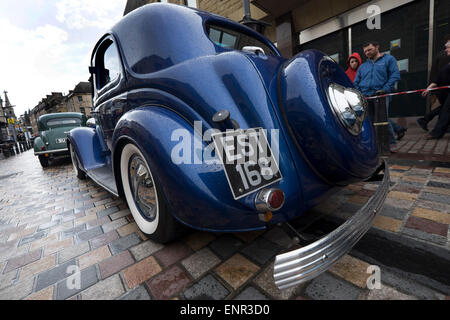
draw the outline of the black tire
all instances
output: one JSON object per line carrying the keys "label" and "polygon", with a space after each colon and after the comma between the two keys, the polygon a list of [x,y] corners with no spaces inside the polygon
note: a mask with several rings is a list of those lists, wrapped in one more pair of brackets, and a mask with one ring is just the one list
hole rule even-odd
{"label": "black tire", "polygon": [[86,173],[80,169],[79,162],[76,152],[73,149],[72,145],[70,143],[69,146],[69,150],[71,157],[72,163],[74,170],[74,172],[78,179],[83,180],[87,179],[86,178]]}
{"label": "black tire", "polygon": [[46,157],[42,155],[39,155],[38,157],[41,165],[43,168],[47,168],[49,165],[49,159]]}
{"label": "black tire", "polygon": [[[174,240],[180,236],[185,229],[170,213],[162,196],[162,191],[141,150],[137,146],[132,143],[128,143],[123,148],[120,156],[119,167],[125,199],[136,223],[141,231],[150,239],[160,243],[166,243]],[[139,190],[142,190],[145,197],[141,197]]]}

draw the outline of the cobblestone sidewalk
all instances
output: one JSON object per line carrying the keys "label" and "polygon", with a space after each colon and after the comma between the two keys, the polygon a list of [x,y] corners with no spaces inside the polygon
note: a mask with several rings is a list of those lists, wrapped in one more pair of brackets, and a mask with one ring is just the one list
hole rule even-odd
{"label": "cobblestone sidewalk", "polygon": [[[312,281],[288,290],[280,291],[275,287],[272,277],[273,257],[290,246],[290,240],[278,226],[270,231],[233,234],[217,234],[192,231],[177,242],[164,246],[147,239],[138,229],[124,202],[110,195],[90,180],[80,181],[74,176],[70,162],[59,163],[43,171],[31,150],[15,157],[0,161],[0,299],[87,299],[358,299],[445,299],[449,292],[439,292],[383,266],[382,290],[368,290],[366,285],[369,263],[348,255],[327,272]],[[449,183],[450,173],[444,168],[393,167],[393,186],[385,210],[376,221],[375,227],[426,239],[448,248]],[[348,207],[359,204],[373,192],[375,185],[361,184],[344,189]],[[70,266],[77,266],[81,272],[81,283],[79,289],[69,289]],[[428,221],[424,224],[417,224],[424,219]]]}

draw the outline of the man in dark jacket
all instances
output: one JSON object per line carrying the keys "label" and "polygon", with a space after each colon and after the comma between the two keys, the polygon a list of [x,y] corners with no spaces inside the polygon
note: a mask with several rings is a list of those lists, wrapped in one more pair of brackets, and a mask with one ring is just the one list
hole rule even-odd
{"label": "man in dark jacket", "polygon": [[[447,89],[439,91],[438,96],[439,101],[441,104],[441,108],[438,121],[433,130],[427,135],[426,139],[440,139],[447,131],[449,127],[450,123],[450,89]],[[427,89],[431,89],[437,87],[446,86],[450,86],[450,63],[447,63],[440,71],[436,79],[436,81],[429,85]],[[450,40],[446,43],[446,47],[445,51],[448,57],[450,54]],[[423,94],[425,97],[429,91],[425,91]]]}
{"label": "man in dark jacket", "polygon": [[[354,83],[355,87],[366,96],[380,95],[392,92],[397,81],[400,81],[400,74],[396,59],[392,56],[388,54],[382,54],[379,50],[379,44],[374,41],[368,41],[363,47],[364,52],[368,60],[359,67]],[[395,133],[403,136],[406,129],[399,126],[389,119],[390,147],[391,152],[398,152],[396,142]],[[386,97],[386,106],[388,111],[390,99]]]}
{"label": "man in dark jacket", "polygon": [[[444,67],[450,63],[450,57],[443,49],[437,56],[433,62],[430,74],[429,86],[433,83],[438,83],[438,76],[440,72]],[[428,124],[433,118],[439,114],[442,108],[442,104],[440,106],[432,110],[424,115],[424,117],[418,119],[417,122],[422,129],[428,132]],[[444,45],[450,41],[450,34],[447,34],[444,38]]]}

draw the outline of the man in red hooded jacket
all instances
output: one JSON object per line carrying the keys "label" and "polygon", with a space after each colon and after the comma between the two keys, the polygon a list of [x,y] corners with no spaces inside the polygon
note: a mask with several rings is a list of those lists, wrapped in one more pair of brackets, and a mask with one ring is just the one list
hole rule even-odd
{"label": "man in red hooded jacket", "polygon": [[347,60],[347,64],[348,68],[346,72],[347,76],[351,79],[352,83],[355,80],[359,66],[362,64],[362,60],[359,54],[357,53],[353,53]]}

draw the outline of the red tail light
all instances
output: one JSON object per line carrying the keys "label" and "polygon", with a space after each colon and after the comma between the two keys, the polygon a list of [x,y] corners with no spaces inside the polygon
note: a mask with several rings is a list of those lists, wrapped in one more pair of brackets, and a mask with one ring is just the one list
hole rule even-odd
{"label": "red tail light", "polygon": [[285,196],[283,191],[279,189],[272,188],[270,189],[264,189],[260,191],[257,195],[255,199],[255,206],[258,211],[263,212],[271,211],[271,212],[279,210],[284,204],[285,200]]}
{"label": "red tail light", "polygon": [[45,151],[45,146],[42,146],[41,149],[43,151]]}

